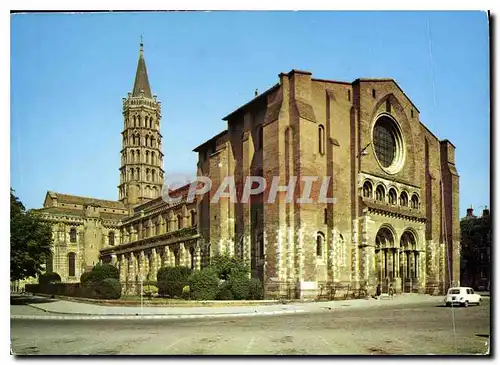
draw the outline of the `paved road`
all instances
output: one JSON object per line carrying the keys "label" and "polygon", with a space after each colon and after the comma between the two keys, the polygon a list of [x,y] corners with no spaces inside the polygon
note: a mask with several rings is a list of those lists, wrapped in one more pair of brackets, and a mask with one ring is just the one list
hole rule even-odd
{"label": "paved road", "polygon": [[326,310],[322,313],[309,313],[262,317],[221,318],[184,320],[63,320],[11,320],[11,336],[13,352],[18,355],[37,354],[90,354],[94,355],[117,354],[204,354],[263,354],[267,355],[334,354],[457,354],[485,353],[487,349],[486,343],[490,332],[490,302],[486,297],[482,306],[465,308],[454,308],[455,334],[453,328],[452,309],[431,303],[409,304],[397,307],[349,308]]}

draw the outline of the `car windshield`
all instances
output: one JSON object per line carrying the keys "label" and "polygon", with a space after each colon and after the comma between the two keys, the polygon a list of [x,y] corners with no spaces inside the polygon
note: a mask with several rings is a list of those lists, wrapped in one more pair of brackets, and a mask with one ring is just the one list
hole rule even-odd
{"label": "car windshield", "polygon": [[460,289],[450,289],[448,293],[449,294],[460,294]]}

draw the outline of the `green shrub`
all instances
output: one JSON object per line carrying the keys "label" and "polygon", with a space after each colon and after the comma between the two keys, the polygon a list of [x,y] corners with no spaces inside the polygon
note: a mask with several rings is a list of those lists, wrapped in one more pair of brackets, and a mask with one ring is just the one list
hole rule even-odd
{"label": "green shrub", "polygon": [[91,273],[88,278],[90,282],[100,282],[104,280],[104,279],[111,278],[118,280],[119,280],[119,269],[114,266],[110,264],[102,264],[98,263],[100,264],[95,265],[92,270]]}
{"label": "green shrub", "polygon": [[250,278],[248,299],[253,300],[262,300],[264,296],[264,290],[262,282],[257,278],[252,278],[251,280]]}
{"label": "green shrub", "polygon": [[235,300],[243,300],[248,298],[249,294],[250,280],[247,272],[234,270],[229,274],[227,284]]}
{"label": "green shrub", "polygon": [[182,296],[183,288],[187,284],[189,276],[192,270],[187,267],[178,266],[180,267],[165,267],[160,269],[157,274],[157,278],[158,294],[161,296],[168,296],[172,298]]}
{"label": "green shrub", "polygon": [[226,282],[220,286],[219,289],[216,299],[221,300],[233,300],[233,295],[227,282]]}
{"label": "green shrub", "polygon": [[154,285],[145,285],[147,286],[143,286],[143,295],[144,295],[150,298],[157,294],[158,294],[158,288]]}
{"label": "green shrub", "polygon": [[189,278],[190,298],[196,300],[213,300],[216,298],[218,291],[219,280],[217,276],[217,272],[215,270],[208,268],[199,271],[195,271],[191,274]]}
{"label": "green shrub", "polygon": [[121,284],[117,279],[113,278],[106,278],[100,282],[91,284],[93,288],[92,293],[94,298],[101,299],[119,299],[121,296]]}
{"label": "green shrub", "polygon": [[47,272],[49,273],[45,273],[39,276],[38,282],[41,284],[47,284],[52,283],[61,282],[61,278],[59,274],[54,272]]}
{"label": "green shrub", "polygon": [[92,276],[92,272],[91,271],[87,271],[83,273],[80,278],[80,283],[83,285],[91,281]]}
{"label": "green shrub", "polygon": [[226,254],[221,255],[215,255],[211,260],[209,267],[213,268],[217,273],[218,277],[223,280],[227,280],[229,276],[232,271],[236,271],[249,273],[249,269],[247,265],[240,259],[235,257],[231,257]]}

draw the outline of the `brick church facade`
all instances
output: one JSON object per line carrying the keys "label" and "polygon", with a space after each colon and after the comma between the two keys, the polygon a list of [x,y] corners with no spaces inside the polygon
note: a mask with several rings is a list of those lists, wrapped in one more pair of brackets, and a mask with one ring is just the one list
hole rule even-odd
{"label": "brick church facade", "polygon": [[[151,92],[141,43],[141,49],[133,91],[123,101],[124,118],[118,202],[48,192],[41,213],[53,224],[54,240],[53,257],[47,268],[59,273],[65,282],[78,281],[81,274],[100,260],[118,266],[125,291],[132,290],[139,279],[155,280],[157,270],[163,266],[181,265],[199,269],[208,264],[212,255],[224,252],[243,258],[251,268],[252,276],[260,278],[266,284],[266,297],[278,296],[281,290],[293,288],[293,296],[299,298],[317,295],[327,283],[353,288],[366,288],[372,292],[379,282],[385,291],[390,284],[398,292],[441,293],[451,285],[458,285],[460,276],[459,178],[455,165],[455,147],[450,141],[439,139],[422,124],[416,107],[393,79],[358,79],[353,82],[343,82],[313,78],[310,72],[295,70],[280,74],[278,83],[225,117],[228,128],[194,149],[198,154],[197,175],[211,178],[212,187],[208,193],[189,201],[187,185],[170,192],[170,196],[180,198],[173,202],[164,201],[162,194],[164,179],[162,146],[160,130],[161,104]],[[291,201],[282,190],[273,203],[267,203],[269,189],[245,202],[225,197],[214,203],[211,199],[226,176],[233,176],[238,198],[248,176],[261,176],[268,182],[279,176],[279,186],[285,187],[297,179],[296,187],[291,193]],[[330,177],[325,189],[334,202],[300,202],[299,198],[310,188],[314,197],[324,176]],[[319,178],[308,187],[305,181],[311,177]]]}

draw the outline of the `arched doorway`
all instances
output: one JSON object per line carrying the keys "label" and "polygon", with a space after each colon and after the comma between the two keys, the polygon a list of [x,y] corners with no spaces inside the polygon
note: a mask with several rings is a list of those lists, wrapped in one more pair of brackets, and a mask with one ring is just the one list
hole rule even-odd
{"label": "arched doorway", "polygon": [[419,270],[419,252],[417,249],[417,241],[413,232],[408,230],[403,233],[400,241],[401,253],[400,251],[401,260],[401,264],[400,268],[402,280],[403,292],[412,292],[414,288],[418,288]]}
{"label": "arched doorway", "polygon": [[387,227],[381,227],[377,233],[375,247],[375,262],[378,282],[381,286],[383,292],[388,292],[389,286],[393,283],[393,288],[398,275],[396,268],[398,267],[397,262],[397,249],[395,246],[395,241],[393,232]]}

